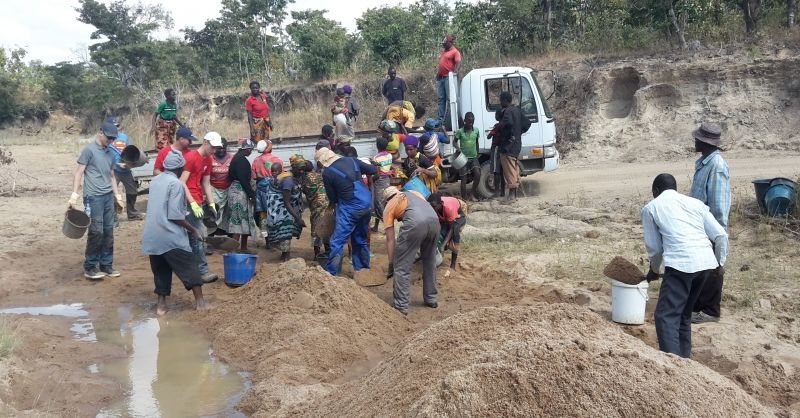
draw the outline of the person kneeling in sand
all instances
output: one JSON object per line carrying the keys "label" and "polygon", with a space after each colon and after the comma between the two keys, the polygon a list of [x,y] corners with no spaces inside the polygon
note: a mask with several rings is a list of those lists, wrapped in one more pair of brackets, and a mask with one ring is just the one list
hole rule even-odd
{"label": "person kneeling in sand", "polygon": [[202,288],[203,283],[197,263],[189,243],[189,233],[196,239],[201,240],[201,233],[186,221],[187,212],[185,190],[179,178],[184,170],[185,158],[178,152],[170,152],[164,160],[165,172],[151,180],[147,210],[152,216],[146,217],[142,241],[142,253],[149,256],[151,268],[154,278],[155,292],[158,296],[157,315],[164,315],[167,311],[166,298],[171,292],[172,277],[173,271],[183,283],[185,288],[193,292],[198,310],[207,308],[203,297]]}

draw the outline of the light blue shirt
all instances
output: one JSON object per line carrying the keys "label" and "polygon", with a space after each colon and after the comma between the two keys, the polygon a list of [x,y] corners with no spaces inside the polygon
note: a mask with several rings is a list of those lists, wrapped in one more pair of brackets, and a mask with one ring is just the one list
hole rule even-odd
{"label": "light blue shirt", "polygon": [[717,221],[727,232],[729,215],[731,204],[731,196],[729,172],[728,167],[719,150],[716,150],[704,158],[702,155],[696,162],[695,167],[695,171],[690,192],[690,196],[695,198],[706,204]]}
{"label": "light blue shirt", "polygon": [[728,251],[728,235],[722,227],[714,218],[707,207],[697,199],[680,194],[673,190],[665,190],[642,209],[641,215],[645,245],[650,262],[651,269],[655,272],[660,272],[661,265],[686,273],[690,273],[717,268],[725,263]]}

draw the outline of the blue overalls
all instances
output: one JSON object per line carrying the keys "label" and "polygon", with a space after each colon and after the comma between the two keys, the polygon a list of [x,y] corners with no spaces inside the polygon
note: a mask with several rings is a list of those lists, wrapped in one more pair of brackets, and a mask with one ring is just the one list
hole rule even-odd
{"label": "blue overalls", "polygon": [[344,247],[348,240],[351,239],[352,252],[351,257],[353,266],[355,271],[370,267],[370,253],[367,239],[372,207],[372,195],[368,188],[363,184],[357,163],[353,160],[354,171],[358,177],[349,179],[346,174],[332,166],[325,168],[335,174],[353,182],[354,191],[352,200],[339,200],[336,207],[336,225],[330,241],[330,254],[325,268],[330,274],[335,276],[340,272],[344,254]]}

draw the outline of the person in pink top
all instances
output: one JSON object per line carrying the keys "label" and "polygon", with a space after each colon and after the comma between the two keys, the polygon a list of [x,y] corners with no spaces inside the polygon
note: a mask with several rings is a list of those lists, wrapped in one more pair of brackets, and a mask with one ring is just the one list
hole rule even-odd
{"label": "person in pink top", "polygon": [[272,177],[272,172],[271,168],[273,164],[279,163],[284,166],[283,160],[271,153],[272,149],[272,142],[269,140],[262,140],[257,143],[256,150],[260,155],[253,161],[252,167],[253,179],[257,180],[268,177]]}
{"label": "person in pink top", "polygon": [[463,201],[454,197],[444,196],[438,193],[433,193],[427,199],[438,216],[441,228],[440,236],[444,236],[440,247],[440,251],[450,249],[452,253],[450,268],[455,270],[457,266],[457,261],[460,243],[460,234],[466,223],[467,204]]}
{"label": "person in pink top", "polygon": [[447,35],[442,43],[443,50],[440,56],[436,77],[436,81],[438,97],[438,119],[442,122],[444,122],[446,111],[446,107],[448,100],[448,75],[451,71],[457,76],[462,58],[460,53],[454,45],[454,35]]}

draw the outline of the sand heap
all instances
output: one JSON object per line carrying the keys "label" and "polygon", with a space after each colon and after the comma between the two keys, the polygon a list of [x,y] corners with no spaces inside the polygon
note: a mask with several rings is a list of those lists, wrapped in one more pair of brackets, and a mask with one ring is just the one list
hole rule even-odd
{"label": "sand heap", "polygon": [[410,323],[392,308],[368,291],[347,280],[334,278],[318,267],[307,267],[303,260],[295,259],[282,264],[276,271],[272,266],[264,266],[249,285],[237,290],[238,294],[234,300],[215,307],[207,317],[214,342],[223,358],[252,372],[253,387],[239,406],[249,414],[280,414],[293,404],[327,392],[333,387],[331,383],[370,362],[385,353],[411,332]]}
{"label": "sand heap", "polygon": [[587,309],[565,304],[539,304],[528,307],[484,308],[451,317],[417,334],[397,353],[375,368],[362,379],[341,386],[301,411],[308,416],[673,416],[770,416],[770,412],[731,381],[698,363],[658,352]]}

